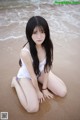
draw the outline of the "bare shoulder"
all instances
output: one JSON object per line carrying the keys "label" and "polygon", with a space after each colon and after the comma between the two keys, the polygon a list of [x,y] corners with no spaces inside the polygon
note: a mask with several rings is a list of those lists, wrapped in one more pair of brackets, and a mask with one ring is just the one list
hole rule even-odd
{"label": "bare shoulder", "polygon": [[24,56],[29,55],[30,52],[29,45],[28,43],[26,46],[21,49],[21,55]]}
{"label": "bare shoulder", "polygon": [[32,60],[31,55],[29,49],[25,47],[26,48],[21,49],[20,57],[24,60],[22,61],[31,62],[32,61],[31,58]]}

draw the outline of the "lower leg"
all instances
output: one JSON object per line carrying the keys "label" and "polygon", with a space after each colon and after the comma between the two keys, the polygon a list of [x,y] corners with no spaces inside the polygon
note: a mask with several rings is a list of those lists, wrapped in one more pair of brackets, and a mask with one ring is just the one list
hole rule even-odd
{"label": "lower leg", "polygon": [[27,101],[25,96],[22,90],[20,85],[19,84],[16,79],[16,78],[15,76],[12,80],[11,87],[14,87],[16,90],[18,97],[20,101],[20,102],[25,109],[27,108]]}
{"label": "lower leg", "polygon": [[29,112],[37,112],[39,109],[39,102],[36,91],[31,81],[32,80],[24,79],[26,78],[22,79],[19,81],[19,82],[21,86],[23,89],[23,91],[27,99],[27,105],[28,103],[27,110]]}
{"label": "lower leg", "polygon": [[16,77],[14,77],[12,81],[11,87],[15,87],[18,97],[20,101],[20,102],[25,109],[29,112],[34,113],[32,112],[37,112],[39,109],[39,103],[36,92],[35,91],[35,90],[32,85],[30,81],[31,80],[23,79],[19,80],[19,83],[16,79]]}

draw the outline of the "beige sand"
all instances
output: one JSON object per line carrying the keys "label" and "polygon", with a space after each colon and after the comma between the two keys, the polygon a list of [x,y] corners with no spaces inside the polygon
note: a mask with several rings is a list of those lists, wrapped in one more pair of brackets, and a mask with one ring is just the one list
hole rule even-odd
{"label": "beige sand", "polygon": [[80,120],[80,54],[79,56],[80,46],[79,48],[80,43],[79,38],[70,42],[68,43],[70,44],[62,43],[64,47],[59,47],[54,41],[54,65],[53,72],[61,78],[65,83],[68,89],[68,93],[66,97],[64,98],[55,97],[55,98],[51,100],[47,100],[40,105],[40,111],[34,114],[30,114],[26,112],[19,102],[15,91],[12,87],[11,89],[11,80],[14,75],[16,75],[17,72],[19,68],[18,63],[19,55],[21,47],[24,45],[25,41],[19,40],[21,39],[15,40],[11,40],[0,42],[0,112],[8,112],[9,116],[9,120]]}

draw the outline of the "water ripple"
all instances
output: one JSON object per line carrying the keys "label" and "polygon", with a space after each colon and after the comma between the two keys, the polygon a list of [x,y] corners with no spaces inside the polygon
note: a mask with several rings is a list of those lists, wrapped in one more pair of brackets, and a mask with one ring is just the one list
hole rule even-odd
{"label": "water ripple", "polygon": [[33,3],[33,4],[30,5],[30,4],[25,7],[18,8],[6,9],[1,9],[0,12],[0,41],[5,40],[11,39],[15,39],[19,37],[19,38],[25,36],[25,30],[26,24],[29,18],[34,15],[40,15],[44,17],[48,22],[50,27],[51,33],[52,36],[52,33],[57,33],[57,34],[61,33],[69,35],[70,34],[72,34],[76,36],[76,35],[80,36],[80,5],[69,5],[57,6],[51,5],[47,3],[42,4],[41,2],[39,6],[38,6]]}

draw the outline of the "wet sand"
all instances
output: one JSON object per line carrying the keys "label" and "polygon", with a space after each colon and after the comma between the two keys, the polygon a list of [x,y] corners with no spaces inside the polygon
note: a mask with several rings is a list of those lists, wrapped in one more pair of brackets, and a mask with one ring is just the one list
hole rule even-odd
{"label": "wet sand", "polygon": [[19,53],[22,46],[25,42],[25,40],[23,41],[19,39],[20,40],[13,41],[15,40],[12,40],[0,42],[0,82],[0,112],[5,111],[7,111],[9,114],[9,120],[27,120],[25,119],[32,120],[38,120],[36,119],[43,120],[80,120],[80,80],[80,58],[79,53],[80,49],[79,44],[80,46],[80,42],[79,40],[71,42],[69,45],[70,47],[68,50],[70,49],[70,51],[74,51],[73,54],[67,53],[65,49],[64,48],[60,48],[55,45],[54,55],[55,57],[54,61],[54,65],[53,72],[61,78],[65,83],[68,89],[68,93],[66,97],[64,98],[60,98],[55,96],[55,98],[51,100],[48,100],[40,105],[40,111],[34,114],[30,114],[26,112],[19,102],[16,93],[14,89],[10,87],[11,83],[11,80],[14,75],[16,75],[17,72],[19,68],[18,61],[19,57]]}
{"label": "wet sand", "polygon": [[[27,113],[21,105],[16,94],[16,92],[14,88],[11,88],[11,85],[12,77],[16,75],[19,68],[19,67],[18,63],[20,50],[25,43],[26,41],[24,38],[24,37],[13,39],[14,38],[4,41],[0,41],[0,112],[8,112],[9,116],[9,120],[80,120],[80,53],[79,55],[80,47],[80,35],[74,33],[79,33],[79,29],[74,26],[76,25],[73,25],[69,24],[69,20],[67,24],[67,22],[63,23],[69,28],[69,33],[67,32],[55,32],[51,30],[51,37],[53,41],[54,47],[54,63],[53,72],[62,79],[65,83],[67,87],[68,91],[67,96],[64,98],[60,98],[56,96],[53,98],[55,99],[47,100],[41,104],[40,105],[40,109],[37,113],[31,114]],[[79,15],[76,19],[80,19]],[[75,15],[74,18],[76,15],[75,13]]]}

